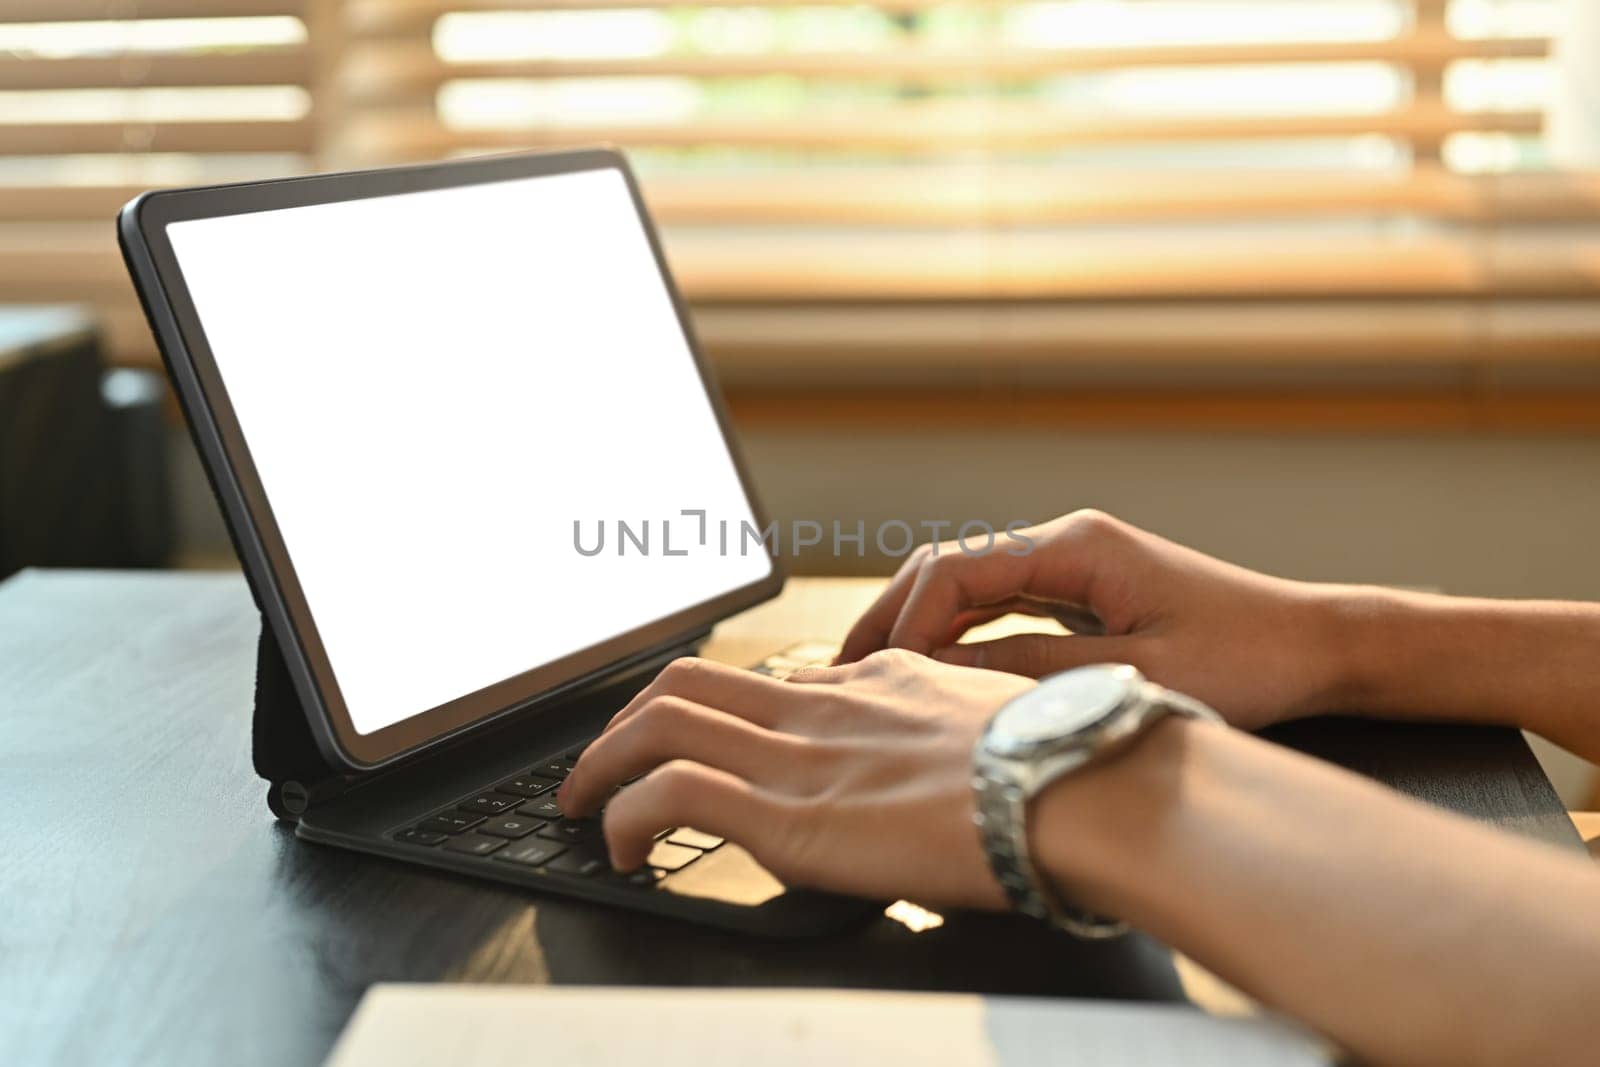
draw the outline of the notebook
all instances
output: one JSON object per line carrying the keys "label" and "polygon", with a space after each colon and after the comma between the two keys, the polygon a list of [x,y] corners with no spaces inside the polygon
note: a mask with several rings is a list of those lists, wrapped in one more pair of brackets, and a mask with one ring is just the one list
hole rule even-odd
{"label": "notebook", "polygon": [[508,1062],[558,1063],[565,1067],[606,1067],[629,1063],[665,1067],[891,1067],[902,1064],[918,1067],[1109,1067],[1170,1063],[1201,1067],[1328,1067],[1336,1061],[1327,1045],[1289,1023],[1272,1017],[1217,1018],[1183,1005],[966,995],[828,990],[755,990],[380,984],[370,988],[329,1058],[327,1067],[501,1067]]}

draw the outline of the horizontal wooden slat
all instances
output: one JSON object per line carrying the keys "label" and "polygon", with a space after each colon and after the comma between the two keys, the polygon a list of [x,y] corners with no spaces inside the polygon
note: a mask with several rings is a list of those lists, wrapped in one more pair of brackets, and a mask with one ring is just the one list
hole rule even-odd
{"label": "horizontal wooden slat", "polygon": [[1076,71],[1116,70],[1158,66],[1238,65],[1280,63],[1388,62],[1416,70],[1436,70],[1457,59],[1546,56],[1549,42],[1542,38],[1461,39],[1430,30],[1394,39],[1374,41],[1253,43],[1156,47],[947,49],[912,46],[842,52],[687,53],[625,58],[442,62],[427,43],[354,45],[342,72],[343,84],[360,100],[380,100],[391,94],[406,95],[461,78],[530,78],[628,76],[743,77],[777,74],[821,78],[830,77],[940,83],[977,79],[1025,79]]}
{"label": "horizontal wooden slat", "polygon": [[[1217,363],[1280,366],[1375,362],[1384,365],[1445,365],[1456,362],[1600,362],[1600,305],[1586,298],[1536,299],[1521,296],[1401,299],[1385,295],[1362,299],[1145,299],[1108,302],[963,302],[959,304],[782,304],[778,306],[734,306],[707,301],[690,291],[702,340],[741,380],[794,371],[830,379],[847,379],[866,368],[910,365],[927,371],[1012,365],[1045,368],[1065,362],[1140,363]],[[121,261],[115,256],[59,243],[45,255],[10,240],[0,247],[0,302],[86,301],[119,314],[124,335],[149,351]]]}
{"label": "horizontal wooden slat", "polygon": [[[1434,166],[1406,174],[1369,176],[1301,171],[1164,175],[1083,173],[1071,169],[908,167],[652,175],[644,183],[654,217],[663,223],[762,225],[836,224],[878,226],[1062,224],[1117,221],[1301,219],[1347,216],[1402,216],[1482,222],[1586,222],[1600,219],[1600,174],[1461,175]],[[105,220],[146,186],[0,186],[0,221]]]}
{"label": "horizontal wooden slat", "polygon": [[[1600,291],[1600,228],[1566,227],[1549,231],[1370,233],[1275,232],[1270,240],[1224,233],[1179,239],[1177,235],[1057,234],[1044,232],[827,234],[779,231],[733,237],[690,230],[668,231],[665,242],[678,280],[690,297],[701,301],[745,303],[902,301],[1240,299],[1479,296],[1581,297]],[[0,285],[15,299],[56,298],[75,289],[122,285],[123,274],[110,225],[79,227],[12,227],[0,232]]]}
{"label": "horizontal wooden slat", "polygon": [[[440,15],[455,11],[490,12],[577,9],[734,6],[739,7],[797,7],[856,6],[865,2],[872,7],[898,13],[909,13],[949,6],[954,0],[348,0],[348,24],[355,30],[373,33],[395,33],[425,28]],[[1450,0],[1414,0],[1413,5],[1423,23],[1442,15]]]}
{"label": "horizontal wooden slat", "polygon": [[1288,433],[1387,432],[1560,434],[1600,432],[1600,390],[1488,390],[1470,387],[1398,389],[1072,389],[846,389],[736,388],[728,391],[728,404],[733,421],[743,430],[784,428],[902,430],[934,429],[950,433],[1028,429],[1208,431]]}
{"label": "horizontal wooden slat", "polygon": [[147,19],[232,17],[276,15],[299,15],[307,0],[6,0],[0,7],[0,23],[91,21],[138,18]]}
{"label": "horizontal wooden slat", "polygon": [[[995,381],[997,375],[1046,382],[1082,366],[1114,367],[1123,376],[1145,367],[1290,369],[1382,367],[1386,371],[1432,367],[1600,366],[1600,306],[1588,299],[1468,298],[1396,300],[1381,298],[1329,300],[1175,301],[881,305],[695,305],[697,332],[730,384],[896,381]],[[117,362],[153,364],[156,354],[130,286],[109,268],[92,284],[19,285],[0,255],[0,302],[87,302],[106,323]]]}
{"label": "horizontal wooden slat", "polygon": [[129,283],[116,243],[115,231],[108,218],[101,233],[87,233],[82,226],[63,233],[45,227],[8,227],[0,231],[0,302],[13,303],[53,302],[80,298],[102,298],[106,293],[125,294]]}
{"label": "horizontal wooden slat", "polygon": [[[575,10],[617,8],[734,7],[764,8],[859,6],[864,0],[347,0],[346,26],[354,33],[373,35],[399,35],[423,32],[441,15],[453,12],[506,12],[540,10]],[[952,0],[870,0],[869,6],[894,13],[910,13],[949,5]]]}
{"label": "horizontal wooden slat", "polygon": [[1471,176],[1429,166],[1396,176],[1302,171],[1227,173],[1087,173],[1070,168],[1016,166],[867,168],[854,167],[693,174],[679,172],[649,176],[643,184],[654,215],[664,222],[730,224],[967,225],[1015,225],[1126,221],[1205,221],[1356,216],[1414,216],[1442,219],[1512,222],[1600,219],[1600,174]]}
{"label": "horizontal wooden slat", "polygon": [[0,123],[0,155],[40,155],[142,151],[165,152],[307,152],[313,147],[313,129],[309,120],[286,120],[161,122],[156,123],[118,122],[68,123]]}
{"label": "horizontal wooden slat", "polygon": [[1532,112],[1462,113],[1424,102],[1403,109],[1363,115],[1341,115],[1187,118],[1082,117],[1069,109],[999,101],[969,104],[940,101],[872,108],[819,110],[792,118],[706,118],[678,123],[644,124],[621,123],[485,129],[444,129],[415,116],[357,121],[349,137],[354,152],[382,157],[429,158],[457,151],[563,146],[613,142],[632,147],[727,147],[914,152],[974,148],[1022,150],[1075,145],[1322,138],[1375,135],[1436,140],[1462,131],[1493,131],[1532,134],[1541,130],[1542,116]]}
{"label": "horizontal wooden slat", "polygon": [[234,53],[156,54],[133,53],[63,58],[30,58],[0,55],[0,90],[37,90],[87,88],[161,87],[308,84],[310,73],[309,52],[303,45],[252,49]]}
{"label": "horizontal wooden slat", "polygon": [[102,220],[111,218],[120,207],[146,188],[136,185],[103,185],[86,186],[50,185],[46,186],[0,186],[0,222],[40,222]]}
{"label": "horizontal wooden slat", "polygon": [[852,241],[846,246],[809,235],[766,236],[755,242],[685,234],[668,240],[676,273],[685,290],[701,299],[725,301],[840,300],[1085,299],[1170,296],[1208,298],[1297,295],[1417,296],[1481,292],[1483,274],[1474,256],[1456,240],[1430,239],[1394,242],[1329,240],[1287,241],[1270,248],[1223,239],[1179,244],[1069,240],[998,234],[898,235],[890,239]]}
{"label": "horizontal wooden slat", "polygon": [[1030,233],[910,234],[840,240],[812,234],[776,234],[743,241],[685,232],[669,237],[668,245],[681,285],[699,299],[732,301],[831,300],[1055,300],[1176,298],[1223,299],[1366,296],[1388,298],[1510,293],[1546,296],[1577,296],[1600,292],[1600,231],[1403,236],[1282,234],[1268,240],[1221,235],[1181,240],[1175,235],[1140,238]]}
{"label": "horizontal wooden slat", "polygon": [[[695,313],[697,332],[708,349],[717,353],[732,383],[794,377],[802,381],[855,381],[866,372],[913,365],[924,375],[941,377],[975,366],[1036,368],[1086,360],[1118,364],[1252,364],[1305,366],[1348,362],[1353,354],[1381,352],[1382,360],[1427,365],[1489,351],[1477,347],[1486,335],[1481,310],[1458,298],[1423,301],[1277,301],[1267,304],[1173,302],[882,306],[839,307],[826,305],[741,307],[700,304]],[[1599,312],[1587,320],[1588,331],[1600,337]]]}
{"label": "horizontal wooden slat", "polygon": [[1481,176],[1470,180],[1482,196],[1480,207],[1470,212],[1483,220],[1497,219],[1512,222],[1524,222],[1576,220],[1592,222],[1600,219],[1600,173],[1588,172],[1531,172]]}
{"label": "horizontal wooden slat", "polygon": [[853,382],[915,367],[920,380],[969,374],[976,380],[992,380],[1001,370],[1016,370],[1029,379],[1049,378],[1056,369],[1089,363],[1129,370],[1142,366],[1304,368],[1376,365],[1389,368],[1485,364],[1600,364],[1600,307],[1586,300],[1436,299],[1420,300],[1139,301],[1135,302],[885,306],[697,306],[695,319],[702,342],[719,357],[727,382],[818,381]]}

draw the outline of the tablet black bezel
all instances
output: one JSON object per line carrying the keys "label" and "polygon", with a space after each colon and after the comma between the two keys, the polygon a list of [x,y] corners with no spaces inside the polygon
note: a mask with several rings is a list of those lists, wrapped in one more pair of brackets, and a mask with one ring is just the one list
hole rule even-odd
{"label": "tablet black bezel", "polygon": [[124,208],[119,218],[119,233],[129,266],[267,624],[272,625],[320,748],[328,759],[351,770],[366,770],[413,755],[438,743],[507,716],[548,706],[573,688],[602,678],[619,667],[691,639],[718,621],[776,595],[785,583],[781,560],[773,556],[765,578],[365,735],[356,731],[169,242],[165,227],[174,222],[610,168],[623,177],[753,514],[762,530],[770,522],[750,477],[713,372],[701,350],[682,297],[666,265],[659,238],[627,162],[615,149],[598,148],[567,152],[514,155],[143,194]]}

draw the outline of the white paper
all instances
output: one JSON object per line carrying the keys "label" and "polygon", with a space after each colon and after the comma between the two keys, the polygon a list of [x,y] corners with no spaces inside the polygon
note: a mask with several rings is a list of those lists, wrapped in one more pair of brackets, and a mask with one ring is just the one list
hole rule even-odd
{"label": "white paper", "polygon": [[498,1067],[528,1060],[571,1067],[605,1067],[633,1062],[658,1067],[891,1067],[897,1065],[968,1067],[1108,1067],[1171,1063],[1195,1067],[1326,1067],[1333,1062],[1325,1046],[1292,1027],[1272,1019],[1218,1019],[1184,1006],[1091,1001],[980,997],[975,995],[840,991],[630,989],[448,985],[378,985],[369,990],[328,1061],[328,1067]]}

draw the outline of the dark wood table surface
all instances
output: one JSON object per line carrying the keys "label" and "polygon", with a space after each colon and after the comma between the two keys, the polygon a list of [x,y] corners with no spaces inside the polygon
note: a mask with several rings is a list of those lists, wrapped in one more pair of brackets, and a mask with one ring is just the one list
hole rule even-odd
{"label": "dark wood table surface", "polygon": [[[0,787],[5,811],[0,881],[0,1062],[303,1065],[321,1061],[368,984],[381,980],[875,987],[1174,1000],[1184,997],[1168,949],[1138,934],[1116,943],[1081,944],[1009,917],[958,915],[922,934],[887,919],[817,943],[767,943],[301,843],[270,817],[250,763],[248,735],[256,617],[243,582],[235,575],[27,571],[0,585]],[[1283,738],[1447,806],[1573,847],[1579,843],[1547,781],[1515,731],[1331,721],[1297,725]],[[528,1047],[508,1050],[508,1063],[537,1056],[537,1029],[560,1022],[530,1019]]]}

